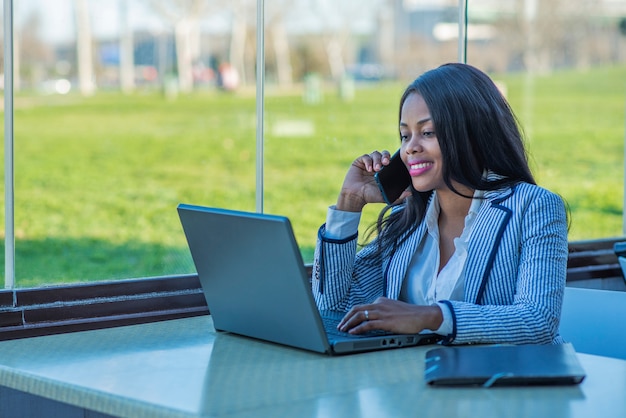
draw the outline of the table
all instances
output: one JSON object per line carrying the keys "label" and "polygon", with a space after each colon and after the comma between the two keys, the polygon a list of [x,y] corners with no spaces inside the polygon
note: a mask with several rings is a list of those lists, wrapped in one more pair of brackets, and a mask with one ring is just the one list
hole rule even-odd
{"label": "table", "polygon": [[[433,388],[425,385],[423,379],[423,358],[429,346],[332,357],[213,331],[211,316],[198,317],[107,329],[0,342],[0,411],[0,416],[41,417],[41,410],[75,411],[77,416],[101,417],[114,416],[138,418],[243,417],[515,417],[626,417],[626,362],[618,359],[577,354],[588,375],[582,385],[566,387],[492,388]],[[73,416],[67,411],[62,416]]]}

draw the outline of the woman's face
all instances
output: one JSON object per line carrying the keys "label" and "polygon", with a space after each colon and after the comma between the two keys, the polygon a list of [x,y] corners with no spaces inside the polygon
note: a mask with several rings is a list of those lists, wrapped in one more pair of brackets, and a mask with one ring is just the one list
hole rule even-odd
{"label": "woman's face", "polygon": [[402,106],[399,130],[401,139],[401,156],[411,175],[413,187],[420,192],[448,189],[443,180],[443,161],[441,151],[429,110],[422,96],[417,93],[411,93],[406,99]]}

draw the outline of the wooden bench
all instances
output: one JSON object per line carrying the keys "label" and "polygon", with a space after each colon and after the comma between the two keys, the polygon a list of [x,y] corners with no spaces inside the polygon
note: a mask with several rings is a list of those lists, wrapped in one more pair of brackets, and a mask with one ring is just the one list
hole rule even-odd
{"label": "wooden bench", "polygon": [[567,274],[567,285],[573,287],[580,287],[598,289],[626,291],[626,283],[617,256],[614,251],[614,243],[626,241],[626,237],[581,241],[574,241],[569,243],[569,250]]}

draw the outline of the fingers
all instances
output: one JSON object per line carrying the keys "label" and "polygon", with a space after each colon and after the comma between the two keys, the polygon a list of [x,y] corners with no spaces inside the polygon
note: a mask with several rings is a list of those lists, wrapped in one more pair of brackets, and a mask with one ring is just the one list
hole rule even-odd
{"label": "fingers", "polygon": [[377,151],[373,151],[372,153],[363,155],[356,160],[361,160],[361,161],[366,171],[371,172],[376,172],[381,170],[384,165],[388,165],[390,161],[390,153],[386,149],[381,152]]}
{"label": "fingers", "polygon": [[375,151],[369,155],[372,156],[374,163],[374,171],[380,171],[383,167],[384,165],[388,165],[390,161],[390,155],[389,151],[385,150],[381,152]]}
{"label": "fingers", "polygon": [[343,318],[338,325],[338,330],[356,334],[376,329],[376,325],[374,321],[376,320],[376,312],[374,309],[373,305],[360,305],[352,308]]}
{"label": "fingers", "polygon": [[390,156],[388,151],[375,151],[369,154],[365,154],[355,159],[345,175],[343,184],[336,203],[336,208],[343,211],[356,212],[360,212],[367,203],[382,203],[383,199],[375,180],[375,172],[380,171],[384,165],[389,164]]}
{"label": "fingers", "polygon": [[358,327],[358,330],[363,331],[375,329],[381,329],[375,327],[381,325],[381,321],[385,315],[384,311],[389,299],[385,297],[378,297],[373,304],[359,305],[354,306],[343,318],[340,322],[337,327],[340,331],[347,332]]}
{"label": "fingers", "polygon": [[384,165],[388,165],[391,159],[391,155],[389,151],[385,150],[381,152],[381,155],[382,161]]}
{"label": "fingers", "polygon": [[436,330],[441,325],[442,319],[441,309],[436,305],[428,306],[419,306],[396,300],[389,299],[385,297],[379,297],[371,304],[354,306],[344,317],[337,328],[341,331],[357,335],[368,331],[379,330],[401,333],[418,333],[425,329]]}

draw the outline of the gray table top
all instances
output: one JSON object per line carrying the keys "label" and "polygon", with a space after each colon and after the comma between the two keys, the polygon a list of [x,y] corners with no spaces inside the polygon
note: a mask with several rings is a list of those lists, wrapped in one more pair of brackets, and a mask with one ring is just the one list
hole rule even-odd
{"label": "gray table top", "polygon": [[215,333],[210,315],[191,318],[100,330],[0,342],[0,385],[102,413],[124,417],[266,417],[287,416],[310,417],[478,417],[626,417],[626,361],[590,355],[577,354],[588,376],[579,386],[504,388],[432,388],[424,384],[423,354],[433,346],[408,348],[336,357],[332,357],[222,333]]}

